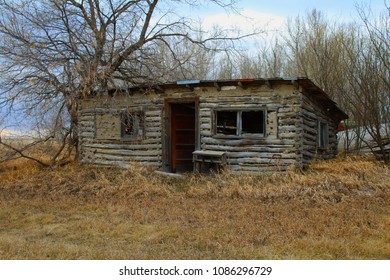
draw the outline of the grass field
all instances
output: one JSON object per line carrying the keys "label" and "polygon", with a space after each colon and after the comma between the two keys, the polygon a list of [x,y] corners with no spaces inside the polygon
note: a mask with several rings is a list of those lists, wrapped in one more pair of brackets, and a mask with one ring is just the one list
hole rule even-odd
{"label": "grass field", "polygon": [[292,170],[284,174],[275,174],[259,176],[238,176],[226,173],[209,176],[190,175],[187,180],[163,177],[139,166],[129,169],[87,167],[73,163],[57,169],[43,169],[31,163],[19,161],[0,165],[0,259],[390,259],[390,168],[382,163],[362,158],[348,158],[313,164],[311,168],[304,173]]}

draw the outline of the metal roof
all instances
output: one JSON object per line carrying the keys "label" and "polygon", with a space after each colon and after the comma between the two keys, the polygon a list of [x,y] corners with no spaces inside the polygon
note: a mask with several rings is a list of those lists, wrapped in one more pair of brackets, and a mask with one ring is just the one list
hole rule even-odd
{"label": "metal roof", "polygon": [[200,87],[215,86],[239,86],[243,87],[258,86],[266,84],[270,86],[280,84],[288,84],[295,83],[303,88],[303,93],[308,95],[315,99],[322,105],[323,105],[330,114],[331,115],[340,120],[347,119],[348,115],[340,109],[337,105],[329,96],[326,92],[313,83],[309,78],[305,77],[273,77],[275,78],[255,79],[249,78],[241,79],[219,80],[197,80],[179,81],[175,83],[165,84],[159,86],[164,88],[187,87],[192,87],[196,86]]}
{"label": "metal roof", "polygon": [[193,89],[195,87],[217,87],[218,91],[222,86],[238,86],[244,88],[265,85],[271,86],[284,84],[289,85],[293,84],[302,88],[302,92],[308,96],[316,100],[336,119],[340,120],[347,119],[348,115],[340,109],[334,101],[320,88],[316,85],[307,77],[276,77],[272,78],[258,78],[254,79],[250,78],[237,79],[215,80],[183,80],[175,82],[161,84],[132,87],[128,89],[128,92],[144,91],[150,89],[154,89],[158,92],[162,92],[166,89],[185,88]]}

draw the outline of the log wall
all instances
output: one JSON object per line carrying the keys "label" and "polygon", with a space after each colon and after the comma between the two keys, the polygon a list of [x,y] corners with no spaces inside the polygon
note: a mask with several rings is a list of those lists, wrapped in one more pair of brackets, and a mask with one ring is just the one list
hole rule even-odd
{"label": "log wall", "polygon": [[[299,144],[295,124],[298,120],[298,114],[300,103],[299,98],[300,94],[294,91],[293,86],[283,86],[271,88],[264,86],[255,88],[242,90],[241,88],[229,87],[226,91],[222,88],[220,92],[210,91],[205,92],[201,95],[200,102],[200,122],[201,150],[224,151],[227,153],[227,164],[231,170],[238,172],[246,172],[253,173],[285,170],[290,166],[296,164],[300,157],[297,153]],[[239,137],[226,135],[222,137],[218,135],[213,131],[214,119],[214,112],[221,109],[254,110],[264,109],[266,113],[266,121],[265,136],[258,136],[244,135]]]}
{"label": "log wall", "polygon": [[[300,115],[302,119],[302,140],[301,150],[303,167],[307,167],[314,159],[323,160],[332,158],[337,155],[337,132],[338,122],[333,119],[320,104],[311,98],[309,94],[302,94],[302,106],[300,110]],[[319,122],[326,123],[328,126],[329,144],[325,147],[319,147],[318,140],[318,136],[319,132],[318,127]]]}
{"label": "log wall", "polygon": [[[151,92],[147,94],[136,93],[119,95],[111,97],[95,97],[83,100],[79,103],[79,139],[80,159],[82,163],[101,165],[112,165],[129,166],[132,161],[158,168],[164,168],[164,157],[170,154],[164,151],[164,136],[168,117],[166,103],[166,99],[195,98],[199,101],[198,108],[198,123],[199,145],[202,150],[227,152],[227,165],[232,171],[254,173],[286,170],[291,166],[306,167],[314,158],[325,159],[333,157],[336,152],[336,134],[337,124],[321,110],[321,106],[317,104],[306,95],[302,93],[302,89],[292,84],[288,85],[283,84],[270,87],[266,85],[248,88],[242,88],[238,86],[220,87],[204,87],[165,89],[164,93]],[[215,112],[219,110],[265,110],[265,135],[216,135],[215,128]],[[124,110],[144,113],[144,132],[142,139],[122,139],[120,128],[120,113]],[[324,150],[317,147],[318,120],[329,123],[329,146]]]}
{"label": "log wall", "polygon": [[[79,105],[79,139],[80,159],[82,163],[98,165],[113,165],[128,166],[133,162],[138,162],[144,165],[160,167],[162,160],[162,146],[161,142],[162,126],[162,113],[161,109],[162,99],[144,95],[145,96],[136,95],[134,96],[117,96],[108,98],[98,97],[91,99],[82,100]],[[121,137],[121,124],[120,113],[126,110],[136,112],[143,112],[144,116],[144,128],[143,137],[139,139],[126,139]]]}

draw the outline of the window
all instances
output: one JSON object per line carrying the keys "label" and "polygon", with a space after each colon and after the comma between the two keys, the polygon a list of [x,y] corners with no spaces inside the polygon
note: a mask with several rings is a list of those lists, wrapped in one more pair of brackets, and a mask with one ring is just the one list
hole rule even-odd
{"label": "window", "polygon": [[233,135],[237,135],[237,112],[222,111],[218,111],[216,114],[217,124],[216,129],[217,127],[217,134]]}
{"label": "window", "polygon": [[264,133],[264,111],[250,111],[246,112],[242,112],[241,114],[242,120],[242,126],[241,133],[243,134],[248,133],[255,134],[259,134]]}
{"label": "window", "polygon": [[329,141],[328,126],[326,123],[320,122],[318,124],[318,147],[321,148],[325,148],[329,146]]}
{"label": "window", "polygon": [[215,112],[216,126],[216,134],[229,135],[241,136],[251,134],[262,136],[266,135],[265,134],[265,110],[247,111],[243,110],[237,111],[219,110]]}
{"label": "window", "polygon": [[136,112],[126,111],[121,114],[121,137],[123,138],[134,139],[141,139],[143,138],[144,126],[144,116],[142,112]]}

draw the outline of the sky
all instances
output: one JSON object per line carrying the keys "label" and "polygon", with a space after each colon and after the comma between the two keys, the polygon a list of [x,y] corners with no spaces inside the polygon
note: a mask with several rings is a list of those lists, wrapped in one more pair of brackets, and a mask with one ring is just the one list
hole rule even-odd
{"label": "sky", "polygon": [[243,0],[238,3],[244,9],[249,9],[284,17],[300,15],[315,8],[328,14],[331,16],[344,17],[348,18],[354,13],[356,4],[360,5],[362,4],[371,6],[376,9],[379,7],[384,7],[384,0],[269,0]]}
{"label": "sky", "polygon": [[213,5],[205,5],[201,7],[191,9],[189,13],[191,17],[201,19],[205,27],[210,27],[216,24],[226,27],[235,26],[240,26],[244,31],[255,25],[264,27],[268,30],[279,30],[284,27],[288,18],[294,18],[299,15],[304,15],[316,8],[321,12],[330,20],[345,22],[350,22],[358,19],[357,6],[362,7],[367,11],[370,8],[376,15],[385,10],[385,1],[390,5],[390,0],[237,0],[237,6],[239,11],[243,16],[232,13],[227,13],[222,8],[218,8]]}
{"label": "sky", "polygon": [[[182,8],[186,17],[190,17],[195,20],[198,19],[203,22],[203,27],[210,28],[214,25],[219,25],[225,28],[233,27],[237,27],[245,32],[249,32],[256,26],[269,31],[261,35],[263,39],[271,38],[277,32],[279,32],[285,28],[287,18],[294,18],[299,15],[304,15],[315,8],[323,13],[330,20],[349,22],[354,21],[358,19],[356,5],[367,8],[370,7],[376,15],[385,10],[385,2],[390,5],[390,0],[236,0],[238,9],[242,16],[232,12],[228,12],[221,8],[219,8],[215,5],[208,4],[205,0],[202,5],[198,7]],[[0,133],[2,127],[0,122]]]}

